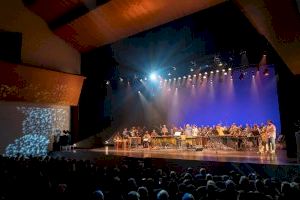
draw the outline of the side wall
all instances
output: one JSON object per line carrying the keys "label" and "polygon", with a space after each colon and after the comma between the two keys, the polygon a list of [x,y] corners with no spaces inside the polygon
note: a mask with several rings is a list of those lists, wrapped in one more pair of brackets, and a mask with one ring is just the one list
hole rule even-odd
{"label": "side wall", "polygon": [[0,29],[5,31],[18,32],[22,32],[22,42],[21,59],[23,63],[55,70],[76,74],[80,74],[80,53],[69,45],[63,40],[51,32],[47,25],[41,18],[30,11],[23,5],[22,0],[10,0],[8,1],[0,1]]}
{"label": "side wall", "polygon": [[[11,0],[7,1],[0,1],[0,31],[20,32],[22,36],[21,59],[22,63],[45,68],[57,71],[65,72],[73,74],[80,74],[80,64],[81,60],[80,53],[65,42],[65,41],[53,34],[44,21],[25,7],[21,0]],[[63,130],[70,130],[70,106],[41,105],[37,104],[16,102],[0,101],[0,154],[5,153],[5,150],[9,150],[9,154],[20,152],[26,154],[30,153],[35,154],[43,154],[48,140],[53,132],[58,129]]]}

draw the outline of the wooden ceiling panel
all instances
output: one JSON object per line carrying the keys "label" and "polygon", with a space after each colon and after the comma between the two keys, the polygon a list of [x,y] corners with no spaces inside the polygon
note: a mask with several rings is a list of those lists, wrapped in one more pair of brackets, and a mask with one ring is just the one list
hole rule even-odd
{"label": "wooden ceiling panel", "polygon": [[93,10],[81,17],[64,26],[57,28],[54,32],[67,41],[80,51],[82,52],[87,51],[93,48],[108,44],[140,32],[182,17],[218,4],[227,1],[225,0],[157,0],[112,0],[107,3]]}
{"label": "wooden ceiling panel", "polygon": [[34,3],[25,3],[28,2],[32,2],[30,1],[23,0],[24,4],[31,10],[41,17],[48,23],[64,15],[64,14],[81,5],[83,0],[39,0],[31,1]]}

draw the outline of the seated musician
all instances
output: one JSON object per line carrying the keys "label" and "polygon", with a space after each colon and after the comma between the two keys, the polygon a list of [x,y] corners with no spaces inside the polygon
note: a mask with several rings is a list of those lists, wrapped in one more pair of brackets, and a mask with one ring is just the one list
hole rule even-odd
{"label": "seated musician", "polygon": [[249,124],[246,124],[245,129],[243,131],[243,135],[249,137],[253,136],[252,135],[252,131],[251,128]]}
{"label": "seated musician", "polygon": [[234,122],[229,129],[229,134],[233,136],[238,136],[239,134],[238,128],[236,124]]}
{"label": "seated musician", "polygon": [[143,136],[143,147],[148,148],[150,147],[151,140],[151,136],[149,132],[147,130]]}
{"label": "seated musician", "polygon": [[117,148],[121,146],[122,144],[122,137],[120,133],[118,131],[113,138],[114,144],[116,148],[117,146]]}
{"label": "seated musician", "polygon": [[168,135],[168,130],[166,126],[167,125],[163,125],[162,130],[161,128],[161,132],[162,136],[164,136]]}
{"label": "seated musician", "polygon": [[[188,124],[187,123],[185,129],[184,134],[186,137],[187,138],[192,138],[192,127]],[[186,143],[187,148],[191,147],[192,145],[192,140],[187,140]]]}
{"label": "seated musician", "polygon": [[192,135],[192,127],[188,124],[186,124],[185,131],[184,131],[186,136],[189,137],[193,136]]}
{"label": "seated musician", "polygon": [[218,136],[224,136],[224,128],[220,125],[222,124],[218,124],[216,127],[216,129]]}
{"label": "seated musician", "polygon": [[151,137],[157,137],[158,135],[155,129],[153,129],[151,133]]}
{"label": "seated musician", "polygon": [[260,134],[260,129],[258,125],[256,124],[255,123],[252,129],[252,135],[255,136],[259,136]]}
{"label": "seated musician", "polygon": [[129,135],[127,128],[124,128],[123,133],[122,131],[122,136],[125,140],[126,139],[129,137],[128,133]]}
{"label": "seated musician", "polygon": [[197,137],[199,133],[199,130],[197,126],[195,125],[193,125],[192,130],[192,135],[193,137]]}
{"label": "seated musician", "polygon": [[137,129],[133,126],[130,132],[130,137],[136,137],[137,133]]}

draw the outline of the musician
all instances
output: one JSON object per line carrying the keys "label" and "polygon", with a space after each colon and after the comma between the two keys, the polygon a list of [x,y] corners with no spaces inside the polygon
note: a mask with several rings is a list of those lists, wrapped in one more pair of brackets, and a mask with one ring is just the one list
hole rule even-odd
{"label": "musician", "polygon": [[117,148],[121,145],[122,139],[122,137],[120,133],[118,132],[117,132],[114,137],[113,140],[116,148]]}
{"label": "musician", "polygon": [[267,152],[268,148],[267,144],[268,138],[266,128],[267,130],[267,126],[261,125],[260,140],[259,152],[262,153],[265,151]]}
{"label": "musician", "polygon": [[255,123],[251,131],[251,135],[254,136],[254,141],[256,141],[255,144],[258,148],[259,146],[259,144],[260,138],[259,138],[261,130],[260,129],[258,125],[256,124]]}
{"label": "musician", "polygon": [[217,134],[220,136],[224,136],[224,128],[220,125],[222,124],[218,124],[216,127]]}
{"label": "musician", "polygon": [[137,135],[137,129],[133,126],[130,132],[130,137],[136,137]]}
{"label": "musician", "polygon": [[242,135],[249,137],[253,136],[252,135],[252,133],[251,128],[249,124],[246,124],[244,131],[243,130],[244,134]]}
{"label": "musician", "polygon": [[125,137],[127,139],[129,137],[127,128],[124,128],[123,133],[122,131],[122,136],[125,140]]}
{"label": "musician", "polygon": [[199,133],[198,127],[195,125],[193,125],[192,130],[192,136],[197,137]]}
{"label": "musician", "polygon": [[261,131],[258,125],[256,124],[255,123],[252,129],[252,131],[251,131],[253,136],[259,136],[260,135],[260,131]]}
{"label": "musician", "polygon": [[157,137],[158,135],[155,129],[153,129],[151,133],[151,137]]}
{"label": "musician", "polygon": [[163,125],[162,129],[161,130],[162,136],[166,136],[168,134],[168,130],[166,126],[167,125]]}
{"label": "musician", "polygon": [[151,140],[151,136],[149,132],[147,130],[143,136],[143,147],[145,148],[149,148],[150,146]]}
{"label": "musician", "polygon": [[192,135],[192,127],[188,124],[186,124],[185,130],[185,134],[187,137],[191,137]]}
{"label": "musician", "polygon": [[276,147],[275,141],[276,139],[276,127],[271,120],[268,120],[267,123],[266,131],[268,139],[267,143],[269,147],[269,152],[273,154],[275,153]]}

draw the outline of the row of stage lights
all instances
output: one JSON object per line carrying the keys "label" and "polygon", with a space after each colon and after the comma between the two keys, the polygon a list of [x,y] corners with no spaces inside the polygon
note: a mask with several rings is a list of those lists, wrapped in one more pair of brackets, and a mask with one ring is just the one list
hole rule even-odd
{"label": "row of stage lights", "polygon": [[[159,78],[160,82],[171,82],[172,80],[176,81],[177,80],[184,80],[189,79],[187,80],[192,80],[192,76],[193,78],[197,77],[197,74],[189,75],[185,75],[181,77],[164,79],[159,75],[158,75],[154,72],[150,74],[149,78],[145,77],[144,79],[139,79],[141,83],[142,82],[147,81],[149,80],[153,82],[159,81],[158,80]],[[231,74],[232,69],[228,67],[227,72],[225,69],[212,71],[209,72],[199,73],[198,76],[203,78],[204,79],[208,78],[209,75],[217,74],[221,73],[225,76],[227,76],[230,72],[230,79],[233,80],[233,78]],[[269,75],[269,71],[268,68],[265,68],[263,72],[264,75],[267,76]],[[240,80],[244,79],[245,73],[246,72],[241,72],[239,76],[239,78]],[[110,83],[110,81],[106,81],[106,84],[109,85]],[[125,80],[122,78],[120,78],[120,81],[122,82]],[[254,78],[256,74],[252,74],[252,78]],[[129,84],[130,84],[129,80],[128,83]]]}
{"label": "row of stage lights", "polygon": [[[139,78],[140,82],[151,80],[149,81],[155,82],[159,79],[161,83],[164,79],[165,82],[174,80],[175,81],[177,80],[188,79],[186,78],[190,79],[197,76],[197,74],[190,75],[185,75],[181,77],[165,79],[158,75],[154,72],[150,74],[149,78],[147,77],[143,78],[145,79],[140,79]],[[212,71],[208,72],[200,73],[198,75],[204,79],[205,79],[210,75],[208,74],[214,75],[212,74],[217,74],[221,72],[226,76],[232,69],[230,68],[229,67],[227,72],[225,69]],[[124,79],[120,77],[120,81],[123,82],[124,80]],[[109,85],[110,83],[110,81],[106,81],[106,84]],[[232,77],[231,78],[232,80]],[[129,81],[128,82],[129,84]]]}

